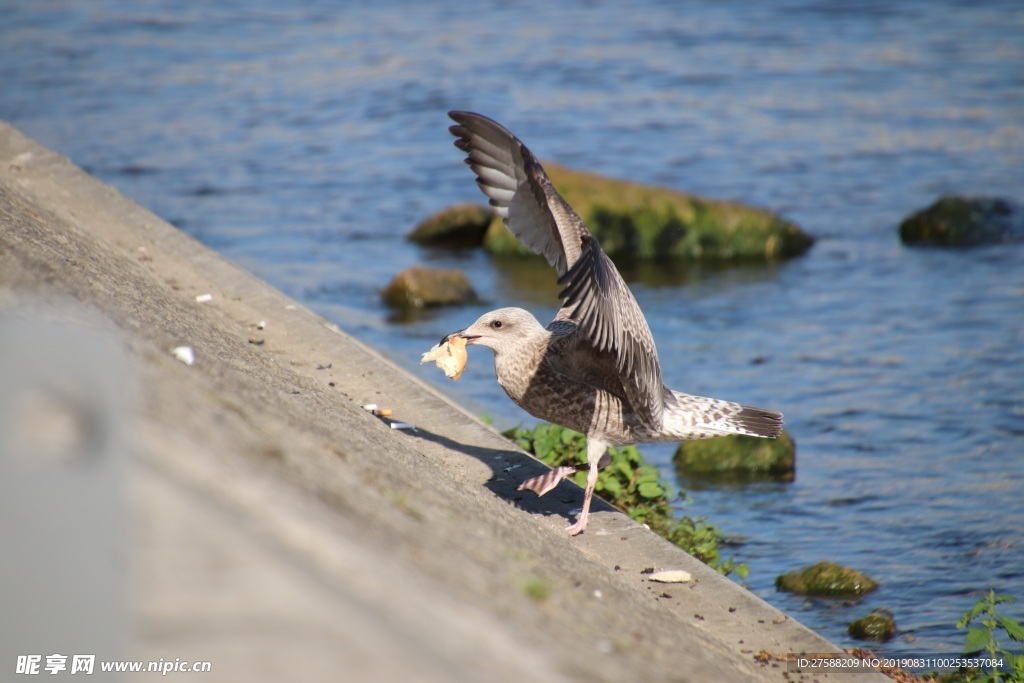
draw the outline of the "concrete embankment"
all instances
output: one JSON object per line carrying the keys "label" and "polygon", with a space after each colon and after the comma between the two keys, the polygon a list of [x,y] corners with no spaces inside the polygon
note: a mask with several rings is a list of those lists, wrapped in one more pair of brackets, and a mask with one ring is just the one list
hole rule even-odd
{"label": "concrete embankment", "polygon": [[[581,493],[570,483],[541,499],[514,491],[517,484],[543,467],[428,386],[314,314],[6,124],[0,126],[0,322],[29,330],[29,342],[0,349],[6,357],[28,359],[50,347],[30,343],[36,320],[65,320],[55,348],[88,360],[89,344],[75,345],[75,330],[109,339],[128,386],[112,400],[96,398],[83,418],[119,425],[89,436],[94,451],[121,464],[111,497],[124,498],[121,537],[106,538],[127,578],[117,584],[126,608],[111,628],[124,630],[122,656],[140,660],[210,661],[210,673],[175,674],[175,680],[546,681],[680,681],[887,680],[877,675],[785,674],[786,662],[756,662],[757,653],[838,652],[835,646],[609,507],[597,504],[588,533],[573,539],[563,533]],[[52,654],[45,624],[21,628],[23,653]],[[55,529],[63,520],[110,513],[56,500],[47,509]],[[652,584],[644,569],[686,569],[695,579],[687,584]],[[53,549],[25,547],[18,560],[25,575],[48,575],[37,563]],[[396,430],[360,407],[375,402],[417,431]],[[82,592],[105,579],[76,571]],[[182,363],[171,350],[191,346],[195,363]],[[124,433],[116,448],[103,447],[104,434]]]}

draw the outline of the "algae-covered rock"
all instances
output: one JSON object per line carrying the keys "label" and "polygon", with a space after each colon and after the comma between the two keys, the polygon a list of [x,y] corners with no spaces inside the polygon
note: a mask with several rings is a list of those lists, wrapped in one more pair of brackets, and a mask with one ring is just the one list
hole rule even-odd
{"label": "algae-covered rock", "polygon": [[1019,206],[1001,198],[969,197],[948,195],[940,198],[931,206],[908,217],[900,225],[900,236],[903,243],[909,245],[967,246],[1024,238],[1024,213]]}
{"label": "algae-covered rock", "polygon": [[760,476],[787,479],[792,479],[795,471],[795,442],[788,431],[784,430],[777,439],[767,439],[743,435],[732,435],[719,438],[684,442],[678,446],[673,458],[679,473],[686,476]]}
{"label": "algae-covered rock", "polygon": [[859,571],[830,562],[822,562],[778,576],[776,580],[776,589],[802,595],[820,597],[857,598],[877,588],[878,583]]}
{"label": "algae-covered rock", "polygon": [[848,633],[856,639],[861,640],[884,642],[892,639],[896,633],[896,627],[894,618],[891,612],[884,608],[877,608],[867,615],[850,623],[848,627]]}
{"label": "algae-covered rock", "polygon": [[489,207],[473,203],[462,203],[441,210],[420,222],[406,238],[411,241],[426,245],[461,247],[477,247],[481,245],[488,227],[495,216],[493,210]]}
{"label": "algae-covered rock", "polygon": [[[646,185],[573,170],[557,164],[545,164],[545,168],[557,190],[579,214],[589,229],[600,241],[602,249],[613,259],[666,261],[677,260],[777,260],[802,254],[812,245],[814,239],[795,224],[767,211],[732,202],[704,199],[666,188]],[[495,216],[484,238],[484,246],[491,254],[514,255],[530,253],[504,227],[500,219]]]}
{"label": "algae-covered rock", "polygon": [[389,305],[401,309],[469,303],[476,301],[477,296],[464,273],[457,269],[442,269],[422,267],[410,267],[398,273],[391,282],[382,292],[382,296]]}

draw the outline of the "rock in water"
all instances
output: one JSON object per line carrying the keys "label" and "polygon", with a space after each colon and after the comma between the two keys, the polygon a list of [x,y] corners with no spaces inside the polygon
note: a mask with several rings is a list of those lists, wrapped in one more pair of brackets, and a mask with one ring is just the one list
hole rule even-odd
{"label": "rock in water", "polygon": [[851,636],[860,640],[883,642],[890,640],[896,635],[896,626],[893,615],[887,608],[877,608],[867,615],[850,623],[848,627],[848,632]]}
{"label": "rock in water", "polygon": [[457,269],[441,269],[421,267],[411,267],[399,272],[382,292],[382,296],[387,303],[393,307],[402,309],[470,303],[476,300],[477,296],[464,273]]}
{"label": "rock in water", "polygon": [[940,198],[931,206],[908,217],[901,224],[899,229],[902,242],[908,245],[968,246],[1024,239],[1024,213],[1020,206],[1002,198],[969,197],[948,195]]}
{"label": "rock in water", "polygon": [[426,245],[458,247],[479,247],[483,242],[484,236],[494,216],[493,212],[490,208],[471,203],[462,203],[443,209],[420,222],[408,236],[408,240]]}
{"label": "rock in water", "polygon": [[776,440],[766,440],[744,435],[734,435],[712,440],[683,442],[676,450],[673,459],[679,473],[685,476],[734,479],[754,478],[777,479],[787,481],[793,480],[795,475],[795,442],[789,432],[784,429]]}
{"label": "rock in water", "polygon": [[879,584],[870,577],[856,570],[825,561],[776,577],[776,588],[782,591],[817,597],[857,598],[877,588]]}
{"label": "rock in water", "polygon": [[[668,262],[683,261],[776,261],[800,255],[811,247],[814,239],[796,224],[768,211],[738,203],[697,197],[668,188],[646,185],[572,169],[556,164],[547,164],[546,169],[551,181],[561,195],[579,214],[611,260]],[[485,249],[496,254],[528,254],[530,249],[518,241],[499,220],[491,223],[484,240]]]}

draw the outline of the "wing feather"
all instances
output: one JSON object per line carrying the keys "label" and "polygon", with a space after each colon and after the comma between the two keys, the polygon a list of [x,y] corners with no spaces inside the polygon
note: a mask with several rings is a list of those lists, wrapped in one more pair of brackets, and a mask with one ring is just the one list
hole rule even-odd
{"label": "wing feather", "polygon": [[660,428],[664,401],[664,385],[653,336],[638,304],[612,262],[602,250],[596,239],[589,237],[584,240],[583,253],[574,266],[558,280],[566,287],[560,294],[563,304],[555,319],[571,320],[577,323],[580,333],[599,351],[609,351],[614,354],[618,371],[623,380],[624,389],[634,408],[649,424]]}
{"label": "wing feather", "polygon": [[455,146],[468,155],[466,161],[477,175],[477,184],[510,231],[530,250],[543,255],[554,269],[565,288],[561,295],[563,304],[551,326],[561,330],[569,320],[577,326],[574,334],[599,352],[611,352],[615,359],[617,373],[632,407],[653,429],[661,429],[664,398],[664,389],[658,357],[649,327],[635,299],[613,264],[587,230],[579,216],[557,192],[540,164],[527,147],[500,124],[479,114],[454,111],[448,114],[457,123],[449,129],[456,138]]}

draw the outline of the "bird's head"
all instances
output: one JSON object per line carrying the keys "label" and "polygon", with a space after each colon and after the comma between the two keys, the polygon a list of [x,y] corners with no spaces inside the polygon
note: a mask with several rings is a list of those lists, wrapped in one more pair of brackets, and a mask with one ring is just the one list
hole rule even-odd
{"label": "bird's head", "polygon": [[528,343],[532,339],[546,334],[546,330],[529,311],[519,308],[503,308],[486,313],[470,326],[460,331],[449,334],[441,342],[445,341],[450,337],[458,336],[467,339],[467,345],[474,344],[489,347],[497,355]]}

